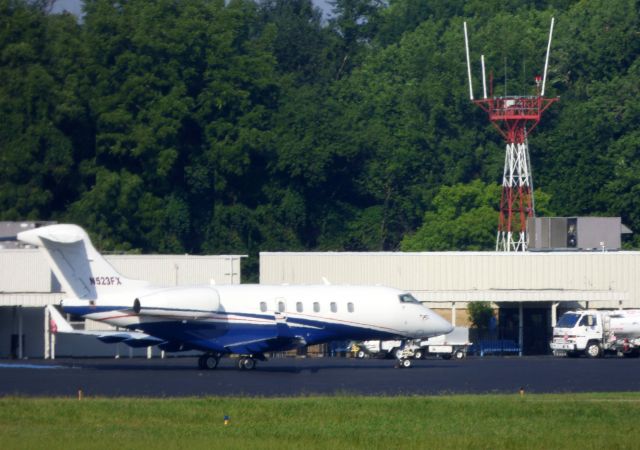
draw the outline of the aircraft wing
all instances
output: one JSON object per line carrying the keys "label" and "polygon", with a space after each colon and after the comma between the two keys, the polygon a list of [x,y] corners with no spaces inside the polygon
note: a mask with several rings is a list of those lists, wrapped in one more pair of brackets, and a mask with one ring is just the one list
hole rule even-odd
{"label": "aircraft wing", "polygon": [[49,304],[46,308],[50,315],[50,328],[53,333],[83,335],[93,336],[105,343],[123,343],[134,348],[158,345],[166,342],[165,340],[154,337],[145,333],[132,331],[110,330],[98,331],[76,330],[69,324],[55,307]]}

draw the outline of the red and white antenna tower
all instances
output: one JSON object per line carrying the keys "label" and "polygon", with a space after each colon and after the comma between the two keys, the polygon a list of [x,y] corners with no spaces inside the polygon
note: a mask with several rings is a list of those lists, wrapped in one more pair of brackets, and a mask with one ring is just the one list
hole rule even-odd
{"label": "red and white antenna tower", "polygon": [[468,74],[470,99],[488,113],[489,119],[506,141],[506,148],[499,221],[496,242],[496,251],[526,251],[528,245],[527,218],[535,216],[532,179],[528,148],[528,136],[538,124],[544,111],[559,98],[544,98],[550,49],[555,18],[552,18],[545,61],[543,78],[536,76],[536,96],[509,96],[499,97],[493,96],[492,80],[490,80],[491,95],[487,96],[484,55],[481,56],[483,91],[483,99],[474,100],[466,21],[464,25],[465,46]]}

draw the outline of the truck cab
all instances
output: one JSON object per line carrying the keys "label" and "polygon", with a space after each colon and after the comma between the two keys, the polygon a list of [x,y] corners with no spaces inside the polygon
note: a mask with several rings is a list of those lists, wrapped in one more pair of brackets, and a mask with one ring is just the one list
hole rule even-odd
{"label": "truck cab", "polygon": [[576,356],[583,352],[589,357],[594,358],[601,356],[603,349],[603,339],[606,324],[603,323],[603,318],[599,311],[588,310],[586,311],[571,311],[566,313],[561,316],[553,330],[553,339],[550,346],[555,354],[559,354],[564,353],[568,356]]}

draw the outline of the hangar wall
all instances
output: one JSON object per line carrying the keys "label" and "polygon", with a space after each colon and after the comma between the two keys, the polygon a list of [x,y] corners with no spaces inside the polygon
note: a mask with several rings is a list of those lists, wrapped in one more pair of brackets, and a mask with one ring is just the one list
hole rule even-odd
{"label": "hangar wall", "polygon": [[[260,256],[260,284],[308,284],[321,283],[323,276],[334,284],[380,284],[411,291],[433,308],[448,308],[452,304],[429,291],[514,290],[533,290],[616,291],[626,293],[623,308],[640,308],[640,252],[537,252],[515,253],[477,252],[438,252],[406,253],[396,252],[328,253],[262,252]],[[621,306],[617,300],[598,301],[597,308],[617,308]]]}
{"label": "hangar wall", "polygon": [[[197,255],[104,255],[105,259],[119,272],[129,278],[147,280],[155,284],[170,285],[209,284],[212,280],[218,284],[240,284],[240,255],[201,256]],[[37,293],[60,292],[60,286],[50,270],[44,255],[38,249],[0,249],[0,293],[9,293],[22,292]]]}

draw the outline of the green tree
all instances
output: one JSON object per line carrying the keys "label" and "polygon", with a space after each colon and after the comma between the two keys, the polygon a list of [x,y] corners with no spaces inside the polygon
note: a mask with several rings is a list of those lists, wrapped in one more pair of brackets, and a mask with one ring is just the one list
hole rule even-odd
{"label": "green tree", "polygon": [[[406,235],[402,241],[401,245],[402,251],[452,251],[475,250],[490,250],[495,249],[495,244],[499,213],[499,203],[502,186],[495,184],[486,184],[479,180],[466,184],[457,184],[453,186],[443,186],[434,198],[432,209],[425,213],[423,223],[414,234]],[[538,190],[535,194],[536,206],[538,215],[550,215],[547,207],[549,200],[549,196]]]}
{"label": "green tree", "polygon": [[[263,153],[269,142],[270,116],[278,89],[270,46],[273,36],[269,29],[258,26],[257,5],[246,1],[231,2],[195,0],[180,2],[164,1],[152,3],[134,0],[116,4],[102,0],[91,0],[85,4],[85,38],[93,60],[87,69],[93,81],[91,105],[95,115],[96,150],[93,186],[70,209],[72,219],[86,218],[90,228],[110,228],[118,230],[114,238],[136,248],[176,252],[199,251],[210,236],[224,236],[232,223],[220,222],[226,208],[239,202],[254,206],[260,202],[260,184],[264,177]],[[111,195],[115,185],[117,192],[125,192],[129,204],[125,215],[108,206],[116,201]],[[228,247],[205,245],[211,251],[224,252]]]}
{"label": "green tree", "polygon": [[83,96],[83,76],[81,72],[83,58],[79,26],[71,15],[48,16],[46,2],[34,2],[3,0],[0,4],[0,74],[3,81],[0,85],[0,202],[0,218],[6,220],[36,219],[51,218],[62,212],[82,187],[78,184],[77,170],[84,153],[80,146],[91,145],[85,134],[88,115]]}
{"label": "green tree", "polygon": [[474,301],[469,303],[468,302],[467,311],[468,315],[473,327],[481,329],[485,329],[489,328],[490,322],[494,316],[494,312],[489,302],[479,301]]}
{"label": "green tree", "polygon": [[619,214],[632,229],[640,229],[638,210],[638,154],[639,18],[635,0],[483,1],[422,2],[414,0],[336,0],[336,16],[325,25],[310,0],[245,0],[125,1],[87,0],[82,22],[67,14],[49,15],[46,1],[0,0],[0,219],[47,219],[75,221],[93,231],[99,245],[111,248],[169,252],[249,253],[255,277],[259,250],[492,249],[494,244],[505,145],[482,111],[468,100],[461,22],[468,20],[473,55],[485,54],[488,70],[495,72],[495,95],[534,93],[533,77],[542,69],[550,16],[557,18],[546,94],[561,96],[529,139],[535,184],[550,195],[536,192],[536,210],[544,216],[550,207],[564,215]]}
{"label": "green tree", "polygon": [[311,0],[265,0],[260,3],[261,20],[265,27],[272,27],[275,31],[272,45],[273,53],[277,61],[277,68],[281,76],[291,78],[294,85],[304,84],[308,87],[318,82],[325,83],[332,80],[339,67],[335,53],[338,40],[328,27],[322,25],[322,11],[314,5]]}

